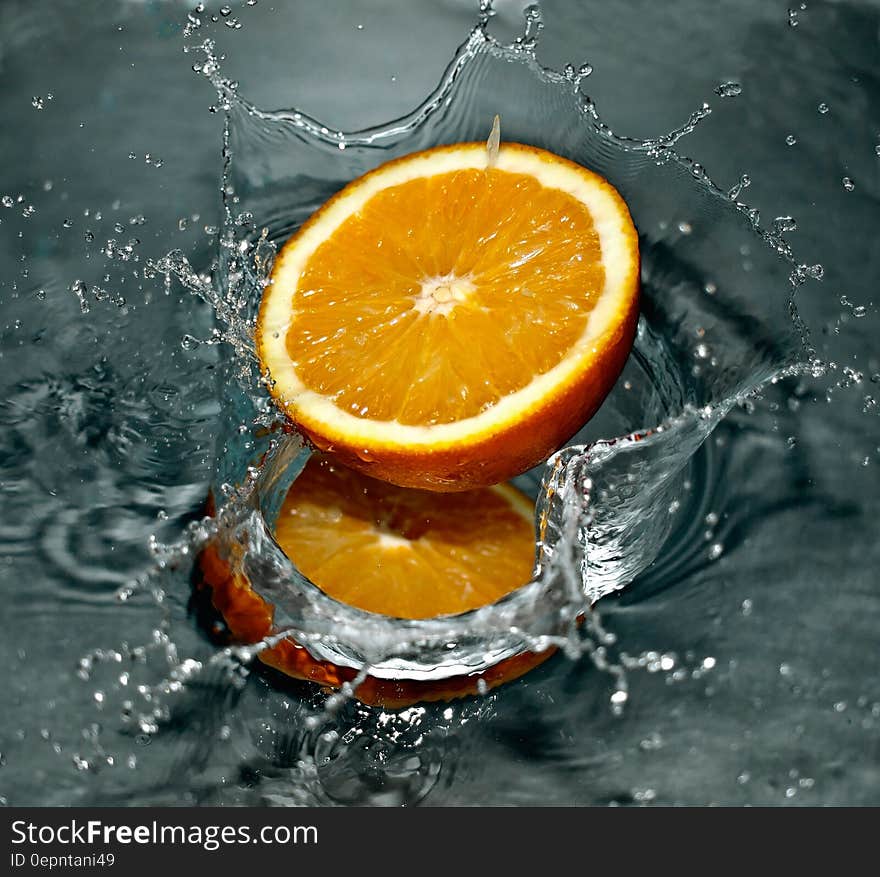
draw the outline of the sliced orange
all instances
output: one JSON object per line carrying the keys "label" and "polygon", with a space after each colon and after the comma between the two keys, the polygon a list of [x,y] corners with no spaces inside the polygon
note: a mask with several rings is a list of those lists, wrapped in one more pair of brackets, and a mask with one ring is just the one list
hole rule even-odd
{"label": "sliced orange", "polygon": [[[367,611],[404,618],[424,618],[467,611],[492,602],[530,581],[535,558],[532,503],[511,486],[503,485],[455,494],[408,490],[377,481],[315,455],[294,482],[282,506],[274,531],[279,545],[305,575],[330,596]],[[212,599],[234,637],[244,643],[256,642],[273,632],[273,608],[252,589],[231,552],[213,544],[198,558],[202,581],[213,589]],[[366,678],[355,694],[364,702],[396,707],[423,700],[444,700],[477,692],[483,686],[492,687],[519,676],[547,658],[553,651],[516,655],[480,673],[433,682]],[[355,671],[316,659],[289,638],[260,653],[261,660],[289,675],[334,687],[354,678]]]}
{"label": "sliced orange", "polygon": [[461,613],[495,601],[530,580],[534,563],[533,504],[514,488],[506,484],[462,493],[445,494],[402,488],[379,481],[314,455],[288,491],[275,526],[276,541],[300,571],[327,594],[342,602],[370,612],[411,619]]}
{"label": "sliced orange", "polygon": [[439,147],[389,162],[346,186],[305,223],[278,253],[257,319],[257,350],[273,396],[294,423],[321,449],[333,451],[344,464],[399,485],[442,491],[462,490],[503,481],[543,460],[594,414],[618,376],[632,346],[638,313],[639,261],[637,234],[623,199],[607,181],[581,166],[541,149],[506,143],[496,152],[480,142]]}

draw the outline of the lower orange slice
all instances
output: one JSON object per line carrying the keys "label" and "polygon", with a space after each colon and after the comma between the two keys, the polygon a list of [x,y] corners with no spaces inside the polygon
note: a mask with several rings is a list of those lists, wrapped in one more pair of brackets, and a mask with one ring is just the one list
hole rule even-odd
{"label": "lower orange slice", "polygon": [[[400,488],[373,479],[314,454],[291,487],[279,513],[275,533],[278,544],[306,577],[332,597],[366,611],[410,619],[460,613],[494,602],[530,580],[534,562],[533,506],[528,499],[509,485],[446,494]],[[212,599],[235,639],[245,643],[258,642],[273,631],[273,610],[218,546],[209,546],[199,557],[200,580],[212,588]],[[420,701],[443,700],[476,693],[522,675],[553,652],[516,655],[480,673],[433,682],[366,678],[355,694],[361,701],[393,708]],[[356,675],[353,670],[313,658],[308,651],[288,639],[260,653],[261,660],[289,675],[336,688]]]}

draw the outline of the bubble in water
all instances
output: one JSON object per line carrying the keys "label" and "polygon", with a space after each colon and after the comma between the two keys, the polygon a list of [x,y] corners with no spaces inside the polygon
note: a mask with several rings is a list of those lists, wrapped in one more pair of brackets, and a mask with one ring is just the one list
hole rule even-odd
{"label": "bubble in water", "polygon": [[788,23],[790,27],[794,28],[798,26],[799,22],[798,14],[798,10],[788,8]]}
{"label": "bubble in water", "polygon": [[853,191],[855,188],[855,184],[853,180],[848,176],[844,176],[842,181],[844,188],[848,191]]}
{"label": "bubble in water", "polygon": [[792,134],[788,134],[785,139],[785,141],[788,146],[794,146],[797,142],[797,138]]}
{"label": "bubble in water", "polygon": [[44,102],[43,98],[38,96],[33,96],[31,103],[34,108],[41,111],[44,107]]}
{"label": "bubble in water", "polygon": [[9,195],[4,195],[0,201],[5,208],[11,208],[14,204],[14,199]]}
{"label": "bubble in water", "polygon": [[713,561],[719,559],[722,555],[724,551],[724,548],[722,544],[718,542],[711,545],[708,551],[708,556],[709,560]]}
{"label": "bubble in water", "polygon": [[735,81],[728,81],[716,86],[714,90],[716,94],[723,98],[737,96],[742,93],[742,88],[741,84]]}
{"label": "bubble in water", "polygon": [[817,108],[819,113],[824,115],[828,113],[830,109],[829,105],[824,102],[819,103]]}

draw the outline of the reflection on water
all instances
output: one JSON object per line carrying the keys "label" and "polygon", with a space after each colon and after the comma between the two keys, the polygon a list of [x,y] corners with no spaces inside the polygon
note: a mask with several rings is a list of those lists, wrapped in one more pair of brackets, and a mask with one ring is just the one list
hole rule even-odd
{"label": "reflection on water", "polygon": [[[216,443],[239,443],[223,480],[242,483],[241,463],[261,452],[251,424],[271,414],[258,400],[254,411],[229,374],[213,377],[230,354],[214,327],[246,355],[246,301],[228,293],[253,286],[246,260],[221,266],[233,280],[218,297],[204,267],[184,277],[223,312],[218,323],[152,267],[171,241],[196,266],[208,266],[219,226],[202,196],[179,198],[171,211],[154,190],[180,159],[179,135],[124,144],[126,191],[68,180],[60,167],[30,187],[10,182],[12,205],[0,211],[2,246],[16,274],[3,288],[9,304],[3,356],[18,366],[3,402],[3,484],[8,501],[0,544],[22,587],[4,607],[31,636],[9,642],[11,723],[0,724],[0,793],[12,801],[347,803],[581,801],[620,803],[687,801],[871,800],[872,777],[858,755],[876,734],[880,697],[861,669],[877,611],[875,588],[819,550],[833,532],[857,535],[867,510],[855,476],[852,490],[822,476],[830,424],[811,415],[812,443],[801,424],[815,406],[814,375],[790,376],[755,400],[741,393],[800,357],[800,332],[790,330],[788,264],[755,235],[742,187],[727,202],[705,182],[701,166],[670,154],[675,135],[642,143],[620,141],[575,109],[603,72],[573,63],[554,80],[543,80],[529,59],[541,23],[534,13],[513,62],[490,52],[459,74],[448,93],[456,99],[410,131],[390,134],[387,144],[404,152],[441,139],[481,138],[500,100],[506,136],[540,142],[596,167],[616,183],[633,206],[645,254],[646,304],[637,352],[611,402],[578,442],[654,429],[653,438],[569,457],[573,482],[591,478],[592,517],[582,574],[593,597],[636,582],[601,605],[604,626],[589,629],[594,662],[555,659],[523,681],[485,697],[388,713],[248,670],[250,654],[217,648],[184,582],[189,558],[169,549],[188,520],[199,521]],[[389,156],[370,144],[326,131],[327,151],[310,146],[293,120],[262,113],[232,99],[231,177],[229,230],[252,241],[265,224],[275,239],[344,180]],[[843,374],[819,338],[836,399],[880,368],[866,359]],[[148,567],[147,533],[158,561],[182,567],[114,600],[115,590]],[[12,4],[10,33],[26,47],[29,32],[50,34],[62,12],[36,20]],[[749,98],[749,77],[740,75],[743,94],[731,91],[689,138],[713,152],[705,126]],[[152,37],[144,45],[170,38],[164,25],[126,6],[120,23]],[[69,96],[49,80],[28,90],[39,94],[37,127]],[[116,137],[128,108],[110,87],[97,94]],[[784,258],[790,221],[762,222]],[[836,324],[848,330],[863,299],[852,291]],[[234,52],[258,8],[237,12]],[[544,39],[553,39],[553,16],[577,20],[577,9],[548,10]],[[228,430],[217,411],[246,416],[244,431]],[[846,623],[847,637],[828,649],[827,627]],[[284,155],[283,164],[239,161],[242,155]],[[51,793],[34,787],[35,769],[54,777]],[[699,441],[733,404],[734,411],[698,452]],[[831,739],[843,754],[831,767],[821,752]],[[854,437],[851,451],[868,459],[874,450]],[[793,575],[798,558],[811,575]],[[535,106],[549,124],[535,126]],[[504,13],[490,27],[509,26]]]}

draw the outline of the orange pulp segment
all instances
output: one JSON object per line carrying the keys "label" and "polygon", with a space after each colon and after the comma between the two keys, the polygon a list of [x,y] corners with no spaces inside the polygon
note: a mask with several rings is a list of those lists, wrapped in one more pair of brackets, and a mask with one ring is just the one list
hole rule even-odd
{"label": "orange pulp segment", "polygon": [[533,504],[509,484],[462,493],[438,493],[402,488],[378,481],[314,454],[291,486],[275,524],[275,539],[297,568],[324,592],[338,600],[369,612],[411,619],[461,613],[494,602],[530,580],[534,562]]}

